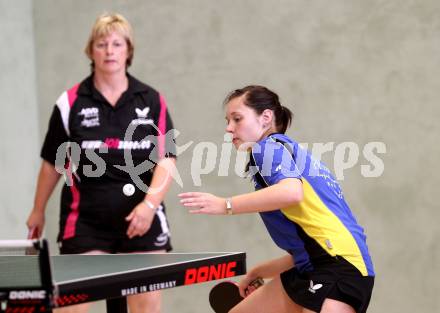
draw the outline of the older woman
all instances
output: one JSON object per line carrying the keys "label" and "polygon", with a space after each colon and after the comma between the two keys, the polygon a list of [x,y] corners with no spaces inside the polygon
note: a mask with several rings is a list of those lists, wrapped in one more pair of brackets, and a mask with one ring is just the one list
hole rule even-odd
{"label": "older woman", "polygon": [[[37,236],[41,235],[44,225],[45,206],[62,172],[66,179],[62,192],[58,240],[61,254],[85,254],[145,252],[165,252],[171,250],[170,237],[163,200],[171,182],[171,172],[175,165],[175,148],[173,138],[165,134],[173,128],[164,98],[159,92],[128,74],[127,70],[132,62],[134,50],[132,28],[125,18],[118,14],[105,14],[98,17],[92,29],[85,51],[91,62],[92,74],[83,81],[64,92],[57,101],[53,111],[41,153],[42,163],[39,175],[33,209],[27,221],[28,228]],[[128,301],[130,312],[160,312],[160,293],[153,292],[129,297]],[[89,306],[84,304],[72,308],[76,312],[86,312]]]}

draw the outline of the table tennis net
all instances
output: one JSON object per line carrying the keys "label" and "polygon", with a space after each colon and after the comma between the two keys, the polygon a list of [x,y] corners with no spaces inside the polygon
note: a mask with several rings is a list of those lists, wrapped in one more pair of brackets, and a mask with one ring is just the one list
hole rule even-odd
{"label": "table tennis net", "polygon": [[33,247],[4,247],[0,246],[0,256],[10,256],[29,255],[37,255],[38,253],[37,249],[36,249]]}
{"label": "table tennis net", "polygon": [[32,244],[25,243],[24,245],[22,241],[0,241],[0,289],[5,288],[20,288],[24,287],[33,288],[42,286],[41,269],[40,264],[39,251],[35,248],[38,246],[32,246]]}
{"label": "table tennis net", "polygon": [[26,287],[30,288],[42,286],[42,281],[40,271],[39,261],[38,256],[24,256],[26,255],[14,256],[9,255],[5,256],[0,256],[0,288],[19,288]]}

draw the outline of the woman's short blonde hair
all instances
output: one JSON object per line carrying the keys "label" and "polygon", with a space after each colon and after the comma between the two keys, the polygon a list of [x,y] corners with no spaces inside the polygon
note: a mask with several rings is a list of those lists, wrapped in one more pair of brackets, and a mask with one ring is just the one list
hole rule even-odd
{"label": "woman's short blonde hair", "polygon": [[117,32],[125,38],[128,48],[127,67],[131,65],[134,53],[133,31],[131,26],[127,20],[121,15],[116,13],[104,13],[97,18],[92,28],[85,50],[85,52],[89,59],[92,60],[92,69],[93,67],[93,61],[92,57],[93,45],[94,41],[101,37],[109,35],[113,32]]}

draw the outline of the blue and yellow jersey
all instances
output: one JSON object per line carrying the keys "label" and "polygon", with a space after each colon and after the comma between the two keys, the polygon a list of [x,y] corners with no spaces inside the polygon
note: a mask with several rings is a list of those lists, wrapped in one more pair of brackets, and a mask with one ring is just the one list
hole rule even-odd
{"label": "blue and yellow jersey", "polygon": [[295,261],[295,265],[301,272],[313,269],[314,263],[323,258],[330,256],[342,257],[354,266],[364,276],[374,276],[374,269],[368,250],[364,230],[357,222],[344,198],[340,185],[329,170],[321,161],[314,158],[309,152],[284,134],[272,134],[254,145],[252,151],[249,171],[252,175],[257,190],[277,183],[286,178],[298,178],[303,182],[304,198],[299,204],[273,211],[259,213],[260,214],[272,238],[277,245],[292,255]]}

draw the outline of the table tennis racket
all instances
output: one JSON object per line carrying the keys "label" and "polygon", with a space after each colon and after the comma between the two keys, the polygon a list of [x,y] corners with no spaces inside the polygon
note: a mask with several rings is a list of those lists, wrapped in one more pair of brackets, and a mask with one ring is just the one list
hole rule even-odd
{"label": "table tennis racket", "polygon": [[[211,307],[215,313],[226,313],[230,311],[233,307],[243,300],[243,298],[240,294],[238,284],[232,281],[223,281],[214,286],[211,290],[209,296],[209,300]],[[254,281],[249,285],[257,288],[264,284],[264,282],[260,277]]]}

